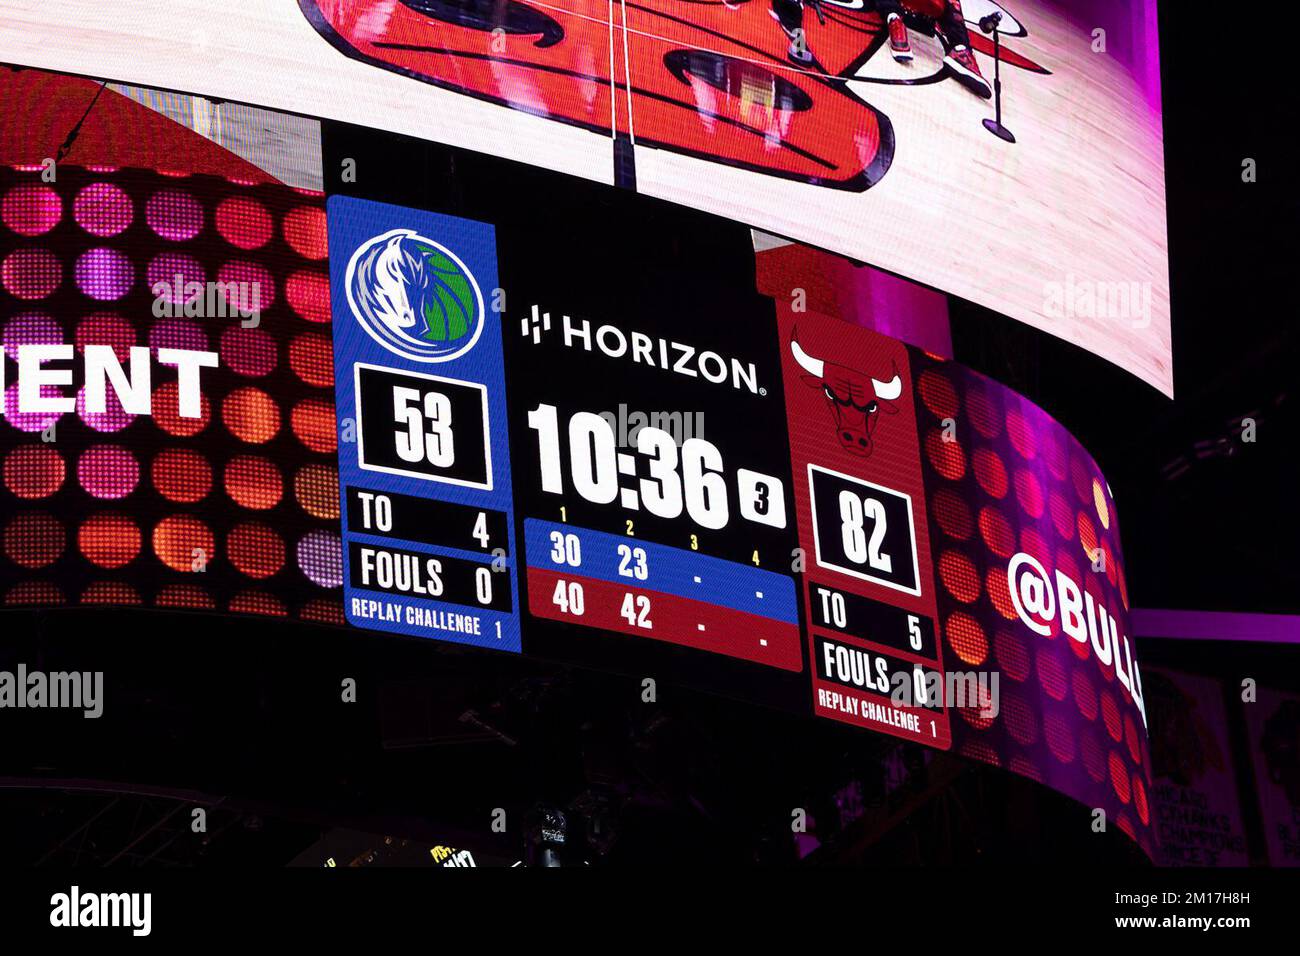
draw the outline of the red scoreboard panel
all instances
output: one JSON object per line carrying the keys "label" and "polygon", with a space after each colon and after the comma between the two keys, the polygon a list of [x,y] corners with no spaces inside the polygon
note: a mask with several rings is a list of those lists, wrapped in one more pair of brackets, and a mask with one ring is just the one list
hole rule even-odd
{"label": "red scoreboard panel", "polygon": [[795,312],[783,305],[779,318],[799,537],[804,559],[803,583],[815,713],[946,749],[951,745],[949,718],[940,700],[929,701],[926,691],[943,677],[942,652],[936,639],[936,603],[909,353],[903,344],[834,319]]}

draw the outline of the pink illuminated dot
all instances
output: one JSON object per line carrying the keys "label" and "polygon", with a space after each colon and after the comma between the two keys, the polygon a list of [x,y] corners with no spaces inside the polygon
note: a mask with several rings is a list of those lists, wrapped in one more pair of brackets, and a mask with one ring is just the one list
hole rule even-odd
{"label": "pink illuminated dot", "polygon": [[162,348],[173,348],[197,351],[206,351],[208,347],[207,335],[196,321],[182,319],[163,319],[154,325],[149,334],[149,345],[156,350]]}
{"label": "pink illuminated dot", "polygon": [[173,305],[182,305],[204,294],[201,284],[205,282],[206,275],[204,269],[194,257],[181,253],[168,252],[158,255],[150,263],[146,270],[146,278],[151,294]]}
{"label": "pink illuminated dot", "polygon": [[49,316],[35,311],[16,315],[5,324],[3,335],[3,346],[8,355],[16,359],[18,346],[26,345],[61,344],[63,340],[63,333],[59,324]]}
{"label": "pink illuminated dot", "polygon": [[222,266],[218,274],[218,280],[235,290],[238,300],[231,303],[240,311],[266,310],[274,303],[276,293],[274,280],[268,270],[257,264],[242,260],[234,260]]}
{"label": "pink illuminated dot", "polygon": [[[15,382],[5,390],[4,405],[4,415],[11,425],[25,432],[33,433],[42,431],[55,422],[61,415],[57,412],[46,412],[20,411],[18,392],[19,384]],[[48,398],[59,397],[59,392],[55,386],[42,386],[42,396]]]}
{"label": "pink illuminated dot", "polygon": [[19,249],[7,255],[0,265],[0,282],[8,292],[17,298],[25,300],[33,300],[45,298],[59,286],[62,280],[62,265],[52,252],[44,249]]}
{"label": "pink illuminated dot", "polygon": [[11,189],[0,204],[0,218],[9,229],[22,236],[31,237],[46,233],[56,225],[62,217],[62,203],[58,194],[50,186],[33,184],[22,184]]}
{"label": "pink illuminated dot", "polygon": [[80,417],[91,428],[100,432],[116,432],[130,424],[134,417],[124,410],[116,393],[112,388],[105,388],[105,406],[103,412],[92,412],[87,409],[85,391],[83,387],[78,393],[76,407]]}
{"label": "pink illuminated dot", "polygon": [[140,470],[137,461],[129,451],[119,446],[108,445],[91,448],[82,455],[77,466],[78,480],[84,490],[92,496],[102,499],[120,499],[131,493],[139,480]]}
{"label": "pink illuminated dot", "polygon": [[103,301],[119,299],[127,293],[134,279],[134,268],[126,255],[115,249],[101,247],[87,251],[77,261],[74,268],[75,281],[83,293],[91,298]]}
{"label": "pink illuminated dot", "polygon": [[164,189],[154,194],[146,203],[145,218],[150,228],[162,238],[174,241],[184,241],[194,238],[203,229],[204,217],[203,208],[197,200],[187,192],[176,189]]}
{"label": "pink illuminated dot", "polygon": [[133,209],[131,199],[124,190],[113,184],[100,182],[89,185],[80,191],[73,203],[73,218],[87,232],[102,239],[119,234],[129,226],[133,219]]}
{"label": "pink illuminated dot", "polygon": [[274,225],[271,217],[262,204],[248,197],[235,196],[224,199],[217,208],[215,216],[217,232],[231,244],[243,250],[252,250],[265,245],[271,237]]}

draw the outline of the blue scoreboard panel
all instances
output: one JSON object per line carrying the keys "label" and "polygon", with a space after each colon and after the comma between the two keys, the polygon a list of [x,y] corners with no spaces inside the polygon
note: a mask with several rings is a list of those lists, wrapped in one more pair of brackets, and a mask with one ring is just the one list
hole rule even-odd
{"label": "blue scoreboard panel", "polygon": [[346,618],[355,626],[517,652],[521,649],[509,448],[505,412],[503,353],[498,316],[488,308],[498,284],[494,229],[482,223],[337,195],[327,205],[334,332],[336,400],[340,425],[339,461],[344,545],[344,593]]}

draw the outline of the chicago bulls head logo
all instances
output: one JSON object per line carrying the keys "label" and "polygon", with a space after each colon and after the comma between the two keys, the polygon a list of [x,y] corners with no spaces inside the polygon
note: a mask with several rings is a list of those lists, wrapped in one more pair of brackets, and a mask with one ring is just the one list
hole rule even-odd
{"label": "chicago bulls head logo", "polygon": [[891,378],[882,381],[862,372],[809,355],[799,344],[795,329],[790,345],[793,356],[805,373],[804,382],[822,391],[835,424],[837,438],[844,450],[862,457],[870,456],[873,446],[872,436],[881,413],[892,415],[898,412],[896,402],[902,394],[901,377],[895,367]]}

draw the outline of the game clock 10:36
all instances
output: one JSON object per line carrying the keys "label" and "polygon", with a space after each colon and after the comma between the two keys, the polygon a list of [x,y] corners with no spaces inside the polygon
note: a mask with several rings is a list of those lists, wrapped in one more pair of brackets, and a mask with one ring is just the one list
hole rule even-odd
{"label": "game clock 10:36", "polygon": [[[571,489],[592,505],[617,504],[630,515],[642,510],[664,520],[677,520],[685,514],[699,528],[716,531],[726,528],[732,519],[727,472],[722,453],[714,443],[701,437],[686,438],[680,445],[668,430],[652,426],[640,427],[635,436],[635,453],[619,451],[614,426],[603,416],[587,411],[574,412],[562,425],[557,406],[543,402],[528,412],[527,422],[534,435],[539,453],[541,491],[561,496]],[[742,468],[734,474],[736,507],[741,519],[776,528],[786,528],[785,484],[777,477]],[[635,518],[626,517],[628,534],[635,532]],[[562,521],[568,518],[561,505]]]}

